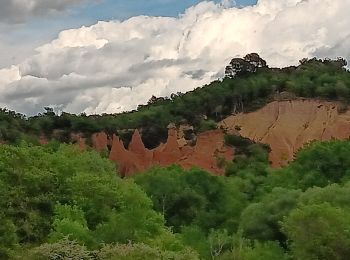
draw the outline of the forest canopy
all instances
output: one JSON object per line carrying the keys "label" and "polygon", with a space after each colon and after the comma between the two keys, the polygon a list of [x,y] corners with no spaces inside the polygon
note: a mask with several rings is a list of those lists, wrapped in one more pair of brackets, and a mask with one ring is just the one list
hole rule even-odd
{"label": "forest canopy", "polygon": [[273,259],[349,259],[350,237],[348,231],[350,227],[350,208],[348,204],[350,193],[349,171],[350,161],[346,155],[350,152],[350,141],[314,142],[298,153],[296,160],[286,167],[278,170],[271,169],[266,159],[261,161],[263,150],[250,156],[247,160],[240,160],[238,168],[228,165],[225,176],[215,176],[198,169],[184,170],[176,165],[165,168],[154,168],[133,178],[120,179],[115,172],[115,166],[94,151],[81,151],[73,146],[53,142],[45,146],[34,146],[23,142],[18,146],[0,145],[0,208],[0,251],[1,259],[64,259],[69,256],[75,259]]}

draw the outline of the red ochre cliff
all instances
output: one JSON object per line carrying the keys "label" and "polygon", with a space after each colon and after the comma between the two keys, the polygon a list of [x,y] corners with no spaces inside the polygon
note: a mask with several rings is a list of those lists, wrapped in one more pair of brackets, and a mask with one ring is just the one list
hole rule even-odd
{"label": "red ochre cliff", "polygon": [[177,164],[186,169],[196,166],[215,174],[219,175],[224,173],[224,169],[218,166],[218,160],[224,159],[229,161],[233,159],[233,147],[227,147],[224,143],[224,133],[220,130],[214,130],[198,135],[196,146],[183,145],[179,139],[175,127],[168,130],[168,138],[166,144],[161,144],[157,148],[150,150],[145,147],[142,141],[140,133],[136,130],[127,150],[121,140],[115,134],[113,137],[113,142],[109,158],[118,165],[121,176],[129,176],[135,173],[141,172],[148,169],[153,166],[167,166],[173,164]]}
{"label": "red ochre cliff", "polygon": [[92,145],[94,149],[100,152],[102,151],[106,151],[108,149],[107,144],[108,146],[108,137],[106,133],[102,132],[98,133],[96,133],[92,135],[91,139],[92,141]]}
{"label": "red ochre cliff", "polygon": [[[272,166],[277,167],[283,166],[293,159],[296,152],[309,142],[315,140],[346,139],[350,138],[350,109],[333,102],[303,99],[275,101],[254,112],[229,116],[218,124],[220,129],[205,132],[198,135],[194,145],[184,139],[184,130],[192,129],[189,125],[180,126],[179,132],[175,127],[171,127],[168,132],[168,140],[152,150],[146,148],[138,130],[135,131],[127,149],[119,138],[115,134],[112,138],[103,132],[93,134],[91,138],[93,148],[101,152],[110,150],[109,158],[116,163],[122,176],[129,176],[146,170],[154,166],[167,166],[173,164],[179,165],[186,169],[196,166],[214,174],[220,175],[224,173],[224,169],[220,167],[224,161],[231,161],[234,156],[234,148],[224,145],[224,131],[230,134],[240,135],[256,142],[268,144],[271,148],[270,159]],[[81,150],[86,149],[86,140],[81,133],[71,134],[71,138]],[[42,135],[39,141],[43,144],[47,144],[47,139]]]}
{"label": "red ochre cliff", "polygon": [[350,138],[350,110],[335,103],[322,101],[303,99],[298,100],[280,101],[275,101],[268,104],[255,112],[243,114],[243,113],[231,116],[223,120],[219,125],[227,131],[237,129],[242,136],[250,139],[256,142],[268,144],[271,147],[270,160],[273,166],[277,167],[285,165],[292,160],[296,152],[307,143],[314,140],[324,140],[337,139],[342,140]]}

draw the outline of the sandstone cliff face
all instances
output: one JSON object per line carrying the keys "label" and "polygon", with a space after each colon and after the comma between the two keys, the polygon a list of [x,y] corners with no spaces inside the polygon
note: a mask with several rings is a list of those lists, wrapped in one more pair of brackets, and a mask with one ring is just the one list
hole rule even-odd
{"label": "sandstone cliff face", "polygon": [[177,132],[174,128],[170,128],[168,132],[168,138],[166,143],[154,151],[154,157],[153,164],[156,164],[161,166],[165,166],[173,164],[179,161],[182,156],[177,139]]}
{"label": "sandstone cliff face", "polygon": [[122,141],[115,135],[113,135],[113,139],[112,148],[108,158],[118,164],[119,171],[122,176],[127,176],[131,173],[137,172],[142,170],[142,169],[139,165],[139,163],[135,154],[126,150]]}
{"label": "sandstone cliff face", "polygon": [[293,159],[294,154],[305,144],[314,140],[345,139],[349,138],[350,134],[350,111],[349,109],[343,113],[339,113],[337,104],[331,102],[300,99],[301,100],[281,101],[277,101],[270,103],[258,111],[246,114],[240,114],[228,117],[220,123],[221,127],[228,130],[238,130],[241,135],[254,141],[269,144],[272,150],[270,154],[270,160],[274,167],[283,166]]}
{"label": "sandstone cliff face", "polygon": [[123,176],[129,176],[138,172],[141,172],[153,166],[167,166],[173,164],[177,164],[187,169],[195,166],[211,172],[215,174],[223,174],[224,169],[218,168],[218,159],[233,160],[233,148],[226,147],[224,143],[224,133],[220,130],[210,131],[198,136],[197,145],[193,147],[183,143],[179,138],[175,127],[168,130],[168,137],[167,142],[152,150],[147,149],[143,144],[140,133],[136,130],[129,145],[129,149],[125,149],[124,145],[117,136],[113,135],[113,142],[109,158],[118,165],[120,174]]}
{"label": "sandstone cliff face", "polygon": [[96,133],[92,135],[91,140],[92,138],[92,144],[94,149],[100,152],[103,151],[107,151],[108,147],[107,148],[108,142],[108,137],[106,133],[102,132],[98,133]]}
{"label": "sandstone cliff face", "polygon": [[[231,134],[241,135],[254,141],[267,144],[271,146],[270,160],[274,167],[280,167],[292,160],[296,152],[305,144],[313,140],[346,139],[350,138],[350,109],[346,109],[342,114],[338,111],[344,109],[331,102],[301,99],[283,100],[271,102],[261,109],[251,113],[230,116],[219,123],[219,127]],[[99,152],[107,151],[111,147],[109,158],[116,163],[122,176],[127,176],[144,171],[155,165],[166,166],[176,163],[186,169],[196,166],[215,174],[223,174],[224,170],[218,166],[222,161],[231,161],[235,155],[232,147],[227,147],[224,143],[224,131],[219,129],[205,132],[189,140],[185,140],[185,131],[194,131],[190,125],[180,126],[179,131],[174,127],[169,128],[167,142],[152,150],[146,148],[138,130],[135,130],[127,150],[122,141],[115,135],[111,138],[104,132],[92,134],[92,147]],[[86,149],[86,140],[81,133],[71,133],[71,140],[82,150]],[[43,145],[49,141],[42,135],[38,140]],[[196,142],[194,146],[190,145]]]}
{"label": "sandstone cliff face", "polygon": [[182,150],[182,154],[184,155],[180,160],[178,164],[185,168],[190,168],[194,166],[204,169],[208,171],[219,175],[223,173],[223,169],[218,166],[218,160],[232,161],[234,156],[233,152],[233,148],[225,145],[224,140],[224,133],[220,130],[212,130],[198,135],[197,142],[194,147],[187,147],[185,146]]}

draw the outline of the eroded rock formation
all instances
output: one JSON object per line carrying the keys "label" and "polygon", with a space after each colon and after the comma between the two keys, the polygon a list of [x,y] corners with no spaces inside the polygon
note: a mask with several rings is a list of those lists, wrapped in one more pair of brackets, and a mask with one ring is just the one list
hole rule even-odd
{"label": "eroded rock formation", "polygon": [[[234,155],[233,148],[229,147],[224,144],[224,134],[222,130],[214,130],[203,133],[189,140],[185,138],[185,131],[193,131],[193,127],[188,125],[180,126],[178,132],[174,125],[169,126],[167,142],[162,143],[154,149],[150,150],[146,148],[142,140],[140,132],[136,129],[129,144],[127,149],[117,135],[109,136],[105,132],[96,133],[91,136],[92,148],[99,152],[108,152],[110,147],[109,159],[117,164],[119,172],[122,176],[129,176],[139,172],[142,172],[154,166],[168,166],[172,164],[177,164],[187,169],[195,166],[219,175],[224,173],[222,162],[226,160],[231,161]],[[70,141],[83,151],[88,147],[87,140],[82,133],[70,133]],[[39,140],[43,146],[48,143],[46,138],[43,134]],[[195,141],[196,145],[192,145]]]}
{"label": "eroded rock formation", "polygon": [[98,151],[100,152],[103,151],[107,151],[108,147],[108,137],[106,133],[102,132],[98,133],[96,133],[91,136],[92,144],[93,148]]}
{"label": "eroded rock formation", "polygon": [[138,172],[142,170],[142,169],[139,164],[137,156],[133,153],[126,150],[123,143],[119,138],[118,136],[114,135],[113,134],[113,139],[112,148],[109,157],[109,159],[117,163],[119,170],[120,173],[123,177],[128,175],[131,173]]}
{"label": "eroded rock formation", "polygon": [[215,174],[223,174],[224,169],[219,167],[220,165],[219,160],[233,160],[233,148],[225,146],[224,141],[224,133],[220,130],[209,131],[198,136],[197,144],[193,147],[182,142],[182,139],[178,139],[178,135],[175,127],[168,130],[168,137],[167,142],[152,150],[147,149],[143,144],[140,133],[136,130],[129,145],[129,149],[125,149],[124,145],[117,136],[113,135],[113,142],[109,158],[118,165],[119,171],[122,176],[128,176],[138,172],[141,172],[153,166],[167,166],[173,164],[177,164],[187,169],[195,166],[211,172]]}
{"label": "eroded rock formation", "polygon": [[[267,144],[271,147],[270,159],[272,166],[277,167],[285,165],[292,160],[296,152],[307,143],[314,140],[346,139],[350,138],[350,109],[339,104],[332,102],[293,98],[289,100],[290,95],[268,104],[257,111],[245,114],[242,113],[228,117],[219,123],[219,129],[205,132],[195,137],[192,126],[186,125],[182,126],[178,129],[173,125],[169,125],[167,142],[160,144],[157,148],[150,150],[145,147],[139,131],[135,130],[127,150],[118,136],[109,137],[105,132],[93,134],[91,138],[93,148],[101,153],[110,150],[109,158],[117,164],[121,175],[127,176],[144,171],[155,165],[166,166],[176,163],[186,169],[195,166],[219,175],[224,173],[222,162],[233,160],[234,154],[234,148],[224,145],[224,132],[235,135],[241,135],[254,141]],[[80,133],[71,133],[71,140],[82,150],[86,149],[86,138]],[[41,144],[47,144],[47,139],[42,135],[39,140]]]}
{"label": "eroded rock formation", "polygon": [[224,143],[224,133],[220,130],[215,130],[211,131],[208,131],[199,135],[198,136],[196,145],[193,147],[188,147],[184,146],[182,150],[183,157],[180,160],[178,164],[185,168],[190,168],[194,166],[201,168],[213,173],[219,174],[223,173],[223,169],[219,168],[220,160],[232,161],[234,155],[232,147],[227,147]]}
{"label": "eroded rock formation", "polygon": [[288,163],[299,149],[305,144],[313,140],[348,139],[350,135],[350,110],[346,109],[340,113],[341,107],[334,103],[329,102],[303,99],[298,100],[282,101],[277,101],[270,103],[261,109],[251,113],[234,115],[227,118],[220,123],[221,127],[228,130],[238,130],[241,135],[254,141],[269,144],[272,150],[270,154],[270,160],[273,166],[277,167],[282,166]]}

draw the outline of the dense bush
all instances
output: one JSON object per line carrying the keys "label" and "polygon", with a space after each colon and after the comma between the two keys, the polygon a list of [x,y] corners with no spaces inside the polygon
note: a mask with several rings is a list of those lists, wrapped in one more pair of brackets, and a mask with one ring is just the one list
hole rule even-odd
{"label": "dense bush", "polygon": [[[23,143],[18,146],[0,145],[0,259],[9,259],[87,259],[275,259],[349,259],[350,231],[350,183],[348,179],[347,155],[350,151],[349,141],[314,142],[298,153],[295,161],[283,169],[271,170],[266,159],[266,150],[260,148],[255,152],[228,165],[228,176],[213,176],[199,169],[184,170],[177,166],[152,169],[131,179],[119,179],[111,163],[93,151],[82,152],[71,146],[54,143],[44,147],[34,146]],[[254,148],[260,147],[252,144]]]}
{"label": "dense bush", "polygon": [[270,189],[276,186],[306,190],[307,189],[315,186],[324,187],[332,183],[344,183],[350,180],[350,159],[348,155],[350,148],[350,141],[341,141],[331,140],[333,141],[319,142],[314,142],[308,145],[296,155],[296,158],[290,165],[283,169],[272,172],[269,179]]}
{"label": "dense bush", "polygon": [[101,243],[121,243],[138,242],[153,243],[160,247],[164,245],[159,241],[167,241],[167,246],[178,243],[176,247],[181,249],[181,245],[164,225],[163,217],[152,209],[152,202],[140,188],[130,180],[122,180],[117,176],[114,166],[106,159],[94,152],[81,152],[75,148],[65,145],[41,147],[23,144],[17,147],[5,145],[0,145],[0,207],[1,211],[0,220],[0,248],[1,260],[10,255],[10,249],[14,249],[19,245],[34,245],[46,242],[57,242],[67,237],[72,240],[91,249],[97,248]]}
{"label": "dense bush", "polygon": [[179,167],[174,166],[166,168],[156,168],[135,177],[136,181],[153,201],[154,207],[157,211],[164,215],[167,225],[171,227],[176,231],[180,231],[182,227],[197,225],[204,233],[208,233],[211,228],[225,228],[234,233],[237,229],[240,213],[246,205],[246,196],[240,192],[238,185],[235,183],[217,176],[212,176],[202,170],[196,169],[185,171]]}
{"label": "dense bush", "polygon": [[350,214],[349,210],[332,206],[326,203],[312,205],[302,206],[292,211],[289,216],[285,217],[283,225],[283,229],[290,240],[290,244],[291,250],[296,259],[348,259],[350,255],[350,234],[349,230],[350,226]]}
{"label": "dense bush", "polygon": [[178,252],[170,251],[148,245],[141,243],[135,244],[131,243],[127,244],[117,244],[113,245],[111,244],[102,246],[99,250],[90,250],[86,247],[68,239],[63,239],[51,244],[44,244],[40,246],[24,252],[17,252],[17,254],[13,256],[14,259],[23,260],[21,259],[32,260],[63,259],[78,260],[171,260],[175,259],[182,260],[195,260],[199,259],[197,254],[193,250],[185,249]]}

